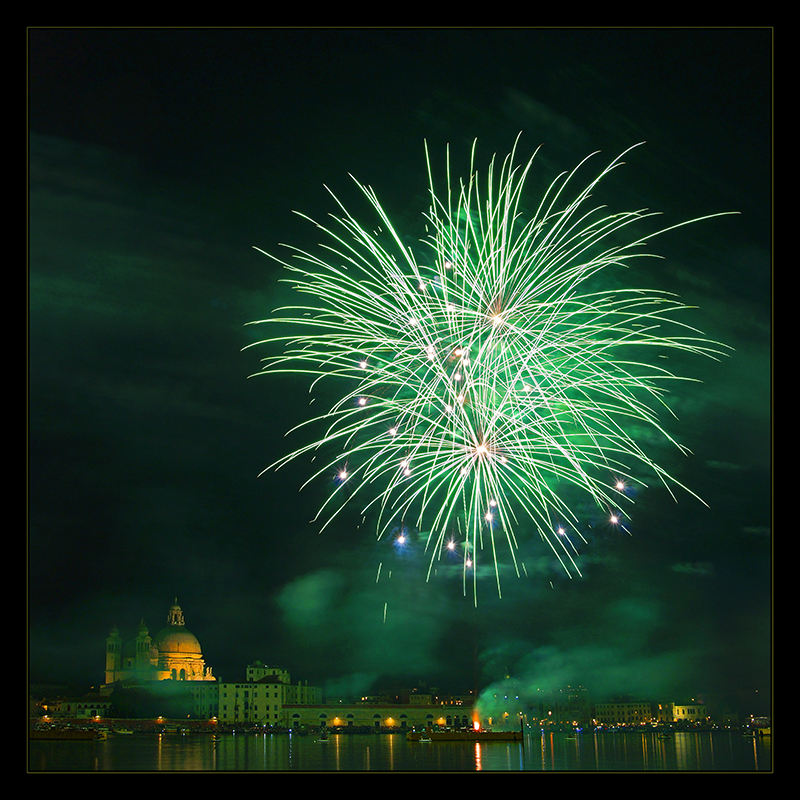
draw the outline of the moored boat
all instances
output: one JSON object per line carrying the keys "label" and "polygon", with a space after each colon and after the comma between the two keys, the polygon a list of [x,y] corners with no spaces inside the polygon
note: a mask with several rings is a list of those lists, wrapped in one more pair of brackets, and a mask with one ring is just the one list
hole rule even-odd
{"label": "moored boat", "polygon": [[437,731],[429,729],[419,731],[411,731],[407,733],[407,740],[419,742],[451,741],[474,742],[496,742],[523,741],[522,731],[499,731],[479,729],[449,730]]}

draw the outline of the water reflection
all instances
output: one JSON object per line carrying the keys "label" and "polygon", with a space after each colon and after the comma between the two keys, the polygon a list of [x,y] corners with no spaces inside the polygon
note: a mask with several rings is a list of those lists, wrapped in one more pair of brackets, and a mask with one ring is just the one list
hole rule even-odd
{"label": "water reflection", "polygon": [[661,739],[650,731],[639,733],[588,733],[571,737],[561,733],[536,733],[526,736],[525,742],[443,742],[427,743],[409,742],[401,735],[332,735],[325,743],[312,736],[232,734],[217,735],[136,734],[132,736],[111,736],[106,742],[30,742],[29,761],[31,771],[356,771],[691,771],[750,771],[771,769],[771,740],[758,737],[744,738],[737,732],[675,733],[670,739]]}

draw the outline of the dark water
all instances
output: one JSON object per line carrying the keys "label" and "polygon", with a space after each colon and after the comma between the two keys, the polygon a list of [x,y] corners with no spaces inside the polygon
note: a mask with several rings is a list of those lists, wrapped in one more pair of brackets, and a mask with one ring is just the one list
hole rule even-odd
{"label": "dark water", "polygon": [[29,742],[29,770],[34,771],[80,772],[93,771],[423,771],[459,772],[492,771],[771,771],[771,739],[744,738],[737,732],[717,731],[697,733],[675,733],[669,740],[659,740],[653,732],[583,734],[571,740],[561,733],[527,735],[524,743],[409,743],[403,735],[333,735],[327,743],[320,743],[312,736],[229,734],[216,737],[205,735],[154,734],[112,735],[102,742]]}

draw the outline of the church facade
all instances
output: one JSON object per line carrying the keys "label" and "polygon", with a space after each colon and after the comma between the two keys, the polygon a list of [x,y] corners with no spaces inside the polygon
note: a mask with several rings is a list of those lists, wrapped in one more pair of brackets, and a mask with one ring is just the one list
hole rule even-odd
{"label": "church facade", "polygon": [[105,661],[105,680],[103,689],[110,692],[117,683],[130,687],[145,685],[158,681],[215,681],[211,668],[205,665],[199,641],[185,626],[184,614],[176,599],[167,616],[167,625],[152,637],[143,620],[134,639],[123,640],[117,627],[112,628],[106,640]]}

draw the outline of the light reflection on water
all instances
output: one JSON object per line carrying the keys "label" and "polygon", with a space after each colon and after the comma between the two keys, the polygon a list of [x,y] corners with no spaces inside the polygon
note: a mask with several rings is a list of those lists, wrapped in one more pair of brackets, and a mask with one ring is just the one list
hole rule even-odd
{"label": "light reflection on water", "polygon": [[569,737],[562,733],[530,734],[523,744],[517,742],[469,743],[451,742],[409,743],[403,735],[332,735],[325,743],[313,736],[231,734],[219,735],[139,734],[110,737],[104,742],[29,742],[29,771],[73,772],[104,771],[291,771],[295,772],[438,771],[443,772],[490,771],[771,771],[771,739],[745,738],[733,731],[674,733],[670,739],[659,739],[653,732],[585,734]]}

